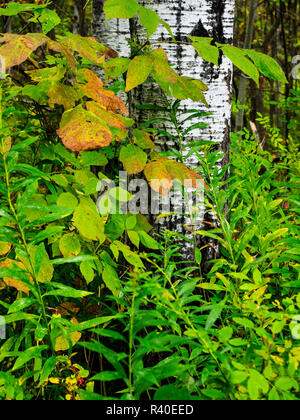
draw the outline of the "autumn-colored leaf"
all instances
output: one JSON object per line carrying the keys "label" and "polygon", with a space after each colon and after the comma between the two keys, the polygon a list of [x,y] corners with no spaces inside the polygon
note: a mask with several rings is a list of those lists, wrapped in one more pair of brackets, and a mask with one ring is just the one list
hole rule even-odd
{"label": "autumn-colored leaf", "polygon": [[11,247],[11,244],[6,242],[0,241],[0,257],[1,255],[5,255],[10,251]]}
{"label": "autumn-colored leaf", "polygon": [[[63,333],[59,332],[60,334],[57,338],[55,344],[55,350],[56,352],[61,351],[65,351],[69,350],[70,346],[69,342],[67,338]],[[73,345],[75,345],[80,339],[82,335],[79,331],[74,331],[69,333],[69,337],[72,344]],[[72,324],[77,325],[78,323],[77,319],[72,317],[71,322]],[[66,327],[66,331],[68,335],[68,330]]]}
{"label": "autumn-colored leaf", "polygon": [[92,71],[88,69],[83,69],[78,72],[77,78],[79,82],[87,81],[84,85],[80,85],[80,90],[88,97],[99,103],[99,104],[103,106],[109,111],[115,112],[119,112],[125,114],[129,113],[125,105],[121,99],[115,96],[115,93],[112,91],[103,89],[103,83],[101,79]]}
{"label": "autumn-colored leaf", "polygon": [[0,55],[5,57],[7,69],[14,66],[19,65],[26,61],[31,54],[40,46],[47,42],[48,38],[42,34],[33,34],[21,35],[6,33],[8,34],[0,34],[0,43],[5,43],[0,48]]}
{"label": "autumn-colored leaf", "polygon": [[49,39],[48,42],[48,47],[53,51],[61,53],[65,57],[67,62],[75,74],[76,70],[76,60],[71,50],[64,45],[58,41],[54,41]]}
{"label": "autumn-colored leaf", "polygon": [[121,148],[120,156],[120,160],[123,164],[125,168],[129,175],[136,174],[140,173],[145,167],[148,159],[147,155],[143,150],[136,146],[132,145],[128,145]]}
{"label": "autumn-colored leaf", "polygon": [[110,58],[113,57],[117,57],[118,55],[115,51],[110,48],[106,47],[100,43],[96,41],[96,39],[92,37],[83,37],[77,34],[70,34],[62,38],[58,41],[65,47],[80,54],[83,57],[92,62],[99,64],[102,62],[100,56],[105,56]]}
{"label": "autumn-colored leaf", "polygon": [[[54,271],[53,265],[51,263],[50,265],[50,260],[48,255],[45,249],[44,248],[44,252],[43,259],[38,272],[37,277],[38,282],[43,283],[47,283],[51,281],[53,277]],[[31,270],[31,263],[29,262],[29,258],[24,254],[20,255],[18,255],[18,258],[24,266],[27,271],[30,272]],[[35,261],[36,254],[38,251],[38,246],[31,246],[29,250],[30,257],[31,261]]]}
{"label": "autumn-colored leaf", "polygon": [[[18,290],[19,291],[26,293],[28,296],[30,290],[26,284],[22,281],[18,279],[4,277],[3,280],[4,281],[0,280],[0,288],[3,288],[3,286],[12,287]],[[21,262],[8,259],[6,259],[6,260],[0,263],[0,268],[11,268],[11,269],[15,266],[25,271],[26,271],[25,265]],[[28,275],[29,280],[30,280],[32,284],[33,282],[32,278]]]}
{"label": "autumn-colored leaf", "polygon": [[151,56],[153,63],[153,71],[151,75],[163,90],[169,95],[181,100],[190,99],[194,101],[201,101],[207,105],[207,103],[202,93],[208,89],[206,85],[199,80],[180,76],[169,66],[167,57],[165,52],[161,47],[151,52],[150,56]]}
{"label": "autumn-colored leaf", "polygon": [[84,85],[80,86],[80,88],[86,96],[87,96],[92,99],[96,100],[95,98],[97,94],[97,91],[102,90],[103,90],[103,86],[104,86],[102,81],[92,70],[85,68],[86,69],[81,69],[78,71],[76,76],[79,83],[85,83]]}
{"label": "autumn-colored leaf", "polygon": [[8,137],[4,139],[3,144],[1,141],[0,146],[0,152],[1,154],[5,154],[9,152],[11,148],[12,144],[11,137]]}
{"label": "autumn-colored leaf", "polygon": [[134,129],[133,133],[134,141],[140,148],[145,149],[154,149],[155,147],[155,145],[151,138],[151,137],[150,133],[138,129]]}
{"label": "autumn-colored leaf", "polygon": [[60,128],[57,132],[65,146],[69,149],[75,151],[81,151],[100,148],[107,146],[112,142],[112,135],[106,123],[91,112],[84,110],[81,105],[64,113],[61,121]]}
{"label": "autumn-colored leaf", "polygon": [[173,181],[177,180],[183,185],[188,188],[199,188],[201,180],[204,184],[205,188],[209,189],[206,184],[196,172],[188,168],[182,164],[173,160],[165,158],[159,158],[158,160],[150,162],[146,167],[144,171],[146,177],[152,189],[161,194],[166,196],[173,186]]}
{"label": "autumn-colored leaf", "polygon": [[69,302],[63,302],[63,303],[59,305],[56,309],[56,313],[61,315],[64,316],[69,316],[75,314],[77,314],[80,310],[81,309],[74,304],[75,303]]}
{"label": "autumn-colored leaf", "polygon": [[72,86],[68,86],[60,83],[53,83],[49,85],[49,90],[47,94],[49,98],[49,104],[52,108],[55,104],[63,106],[65,110],[67,110],[74,107],[76,103],[76,102],[79,98],[78,92]]}
{"label": "autumn-colored leaf", "polygon": [[105,110],[99,103],[95,102],[87,102],[86,106],[88,110],[92,112],[98,117],[105,121],[109,127],[113,127],[118,128],[127,134],[126,125],[128,119],[124,117],[119,114],[114,113],[110,111]]}
{"label": "autumn-colored leaf", "polygon": [[172,189],[173,185],[172,178],[168,172],[163,160],[158,161],[150,162],[146,167],[144,171],[146,177],[152,189],[157,192],[164,196],[168,194],[168,192]]}
{"label": "autumn-colored leaf", "polygon": [[38,69],[27,71],[26,72],[31,78],[33,81],[37,82],[46,81],[44,80],[51,81],[55,81],[57,82],[61,80],[64,76],[66,71],[66,67],[59,65],[61,66],[45,67],[47,68]]}

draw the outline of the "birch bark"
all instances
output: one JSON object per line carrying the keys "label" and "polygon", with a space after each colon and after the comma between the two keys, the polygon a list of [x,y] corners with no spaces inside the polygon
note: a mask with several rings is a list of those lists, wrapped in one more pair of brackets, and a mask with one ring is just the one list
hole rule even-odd
{"label": "birch bark", "polygon": [[[170,35],[161,25],[151,40],[161,43],[175,69],[179,74],[200,79],[208,85],[209,89],[205,96],[210,107],[209,111],[211,115],[200,121],[210,124],[206,129],[195,130],[185,138],[186,142],[203,139],[218,142],[221,150],[226,154],[222,164],[229,162],[229,151],[231,116],[231,100],[233,68],[231,63],[224,55],[220,60],[220,64],[218,68],[213,65],[203,61],[195,51],[193,47],[180,44],[163,43],[171,40]],[[232,44],[235,6],[235,0],[145,0],[138,3],[157,12],[159,16],[169,24],[177,41],[189,41],[187,35],[213,37],[217,42]],[[145,33],[137,19],[133,19],[129,22],[124,20],[111,20],[106,23],[103,8],[104,0],[94,0],[93,7],[93,29],[94,35],[98,40],[119,52],[120,56],[130,56],[130,50],[126,39],[135,36],[141,41],[145,38]],[[158,87],[151,84],[135,89],[130,98],[129,109],[133,118],[139,123],[153,118],[151,111],[137,110],[136,104],[150,103],[160,105],[164,99]],[[170,222],[173,229],[180,233],[189,234],[182,227],[190,222],[175,215]],[[183,109],[197,109],[203,112],[208,112],[207,108],[201,103],[196,103],[188,100],[181,103]],[[187,167],[196,168],[200,164],[193,154],[186,161]],[[175,146],[170,139],[163,139],[166,148]],[[159,127],[172,132],[172,127]],[[204,211],[201,215],[200,220],[205,218]],[[186,256],[191,252],[187,249]],[[158,117],[156,111],[154,116]]]}

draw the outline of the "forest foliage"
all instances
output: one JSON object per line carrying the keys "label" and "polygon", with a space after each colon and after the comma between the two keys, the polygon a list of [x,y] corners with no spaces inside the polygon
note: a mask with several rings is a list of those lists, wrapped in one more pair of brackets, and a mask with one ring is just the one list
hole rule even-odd
{"label": "forest foliage", "polygon": [[[147,42],[142,45],[131,43],[131,57],[123,57],[88,34],[72,33],[72,22],[61,9],[45,2],[11,2],[0,10],[3,32],[0,36],[0,56],[5,59],[6,75],[0,80],[1,154],[0,169],[0,333],[0,372],[0,399],[55,399],[240,400],[299,400],[300,344],[299,215],[299,92],[297,82],[291,79],[286,66],[264,51],[216,43],[213,38],[190,37],[190,43],[203,59],[217,66],[223,54],[234,64],[237,77],[246,76],[259,91],[266,83],[276,87],[276,94],[264,94],[264,113],[254,107],[253,98],[243,104],[234,101],[234,116],[243,108],[246,121],[242,130],[232,132],[230,164],[219,168],[220,152],[216,145],[201,139],[188,148],[200,161],[195,171],[186,166],[182,140],[194,129],[206,124],[198,110],[179,111],[180,102],[188,98],[209,106],[204,97],[208,87],[200,80],[179,75],[173,68],[162,46],[152,45],[151,37],[161,24],[169,31],[172,42],[176,42],[169,26],[156,13],[133,0],[106,0],[104,10],[107,19],[138,17],[147,34]],[[166,229],[154,235],[152,225],[145,215],[120,211],[135,196],[120,184],[119,170],[145,178],[156,193],[165,196],[175,187],[185,195],[186,180],[190,180],[196,195],[204,193],[205,209],[214,216],[207,229],[192,231],[192,239]],[[144,83],[149,78],[154,79],[168,99],[168,105],[164,110],[178,135],[153,130],[150,124],[139,127],[130,116],[122,95]],[[157,152],[156,139],[163,136],[172,136],[178,146],[174,157]],[[191,242],[194,259],[185,262],[181,254],[182,241]],[[214,259],[205,262],[204,249],[213,248]],[[190,121],[190,129],[182,130],[181,120]],[[157,104],[139,104],[156,111]],[[12,31],[5,32],[9,18]],[[87,5],[85,19],[90,19]],[[270,116],[276,107],[276,118]],[[103,192],[103,185],[111,186]]]}

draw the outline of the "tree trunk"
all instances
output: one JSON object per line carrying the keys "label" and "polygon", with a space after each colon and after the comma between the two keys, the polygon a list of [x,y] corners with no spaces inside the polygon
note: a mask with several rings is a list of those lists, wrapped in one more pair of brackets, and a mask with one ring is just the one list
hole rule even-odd
{"label": "tree trunk", "polygon": [[[209,111],[202,103],[195,103],[189,100],[181,102],[182,110],[195,109],[204,112],[208,111],[212,114],[200,120],[209,124],[207,128],[194,130],[185,138],[185,142],[202,139],[217,142],[220,148],[225,154],[223,164],[228,163],[229,159],[230,126],[231,116],[231,98],[233,67],[230,61],[222,55],[218,69],[212,64],[203,61],[195,51],[193,47],[180,44],[163,43],[172,40],[164,27],[160,26],[156,33],[151,37],[151,41],[161,42],[161,46],[164,48],[173,67],[179,74],[200,79],[208,85],[209,89],[205,96],[210,107]],[[189,41],[187,35],[213,37],[217,42],[231,44],[233,40],[233,29],[235,5],[235,0],[201,0],[197,2],[193,0],[148,0],[138,2],[143,6],[150,8],[158,13],[159,17],[169,24],[177,41]],[[141,41],[146,37],[143,29],[136,18],[130,22],[122,20],[111,20],[105,23],[105,17],[103,13],[103,0],[94,0],[93,9],[94,14],[93,23],[94,36],[101,42],[113,48],[122,56],[130,56],[130,49],[126,39],[135,37]],[[148,84],[134,90],[129,97],[130,101],[129,106],[131,116],[139,124],[158,116],[157,112],[140,110],[135,105],[149,103],[159,105],[163,103],[164,99],[159,88],[153,84]],[[173,216],[168,223],[168,228],[174,229],[179,233],[188,234],[184,227],[191,222],[179,216]],[[185,160],[186,165],[192,168],[199,167],[198,159],[193,155]],[[174,143],[168,137],[161,142],[163,148],[174,147]],[[163,126],[162,128],[174,134],[174,127]],[[202,228],[200,221],[204,219],[204,212],[202,212],[198,226]],[[191,249],[187,249],[185,253],[188,258]],[[167,220],[163,219],[165,229]],[[187,122],[187,127],[191,124]]]}
{"label": "tree trunk", "polygon": [[[244,44],[244,49],[251,49],[253,40],[255,21],[257,14],[257,0],[250,0],[249,16],[248,19],[245,37]],[[248,80],[245,75],[242,74],[240,79],[238,96],[238,100],[241,105],[244,105],[245,101],[247,88],[248,84]],[[240,131],[243,127],[244,123],[244,111],[242,108],[238,113],[236,119],[236,131]]]}

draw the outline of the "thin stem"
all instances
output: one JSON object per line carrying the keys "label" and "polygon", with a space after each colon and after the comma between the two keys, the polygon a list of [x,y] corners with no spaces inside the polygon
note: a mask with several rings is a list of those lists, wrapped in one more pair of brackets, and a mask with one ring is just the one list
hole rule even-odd
{"label": "thin stem", "polygon": [[[48,331],[48,339],[51,350],[54,356],[55,352],[51,338],[51,333],[47,318],[46,310],[41,291],[35,270],[34,265],[32,262],[30,254],[28,245],[26,240],[25,233],[20,222],[16,211],[11,198],[11,191],[10,187],[9,174],[6,158],[4,138],[1,133],[1,144],[2,154],[4,169],[5,180],[7,192],[7,198],[9,207],[14,218],[19,232],[21,237],[22,242],[26,252],[30,267],[32,276],[37,293],[38,293],[39,303],[42,309],[42,316]],[[2,128],[2,89],[0,86],[0,131]]]}
{"label": "thin stem", "polygon": [[133,399],[133,373],[132,366],[133,346],[133,334],[134,314],[134,309],[136,294],[135,291],[132,300],[130,314],[130,318],[129,339],[129,382],[128,386],[131,399]]}

